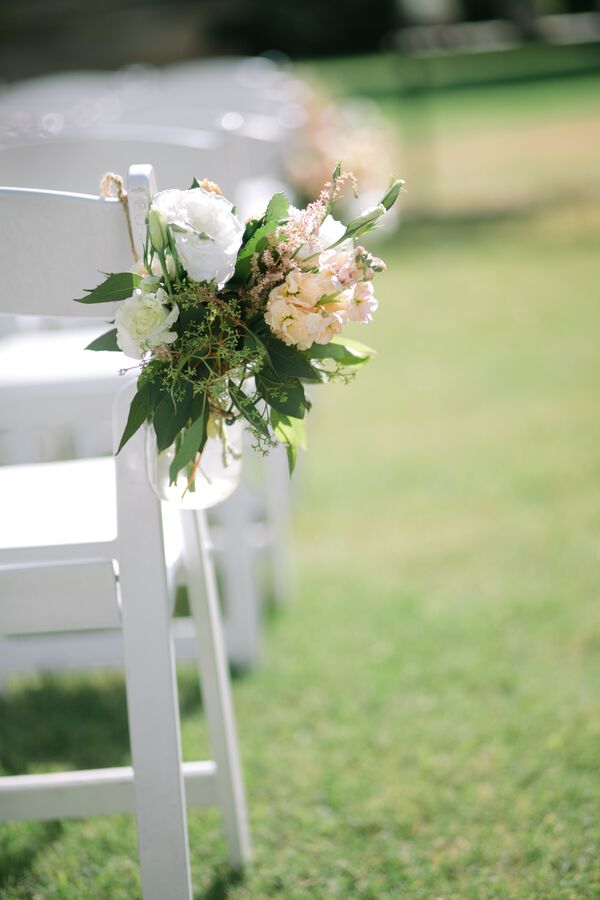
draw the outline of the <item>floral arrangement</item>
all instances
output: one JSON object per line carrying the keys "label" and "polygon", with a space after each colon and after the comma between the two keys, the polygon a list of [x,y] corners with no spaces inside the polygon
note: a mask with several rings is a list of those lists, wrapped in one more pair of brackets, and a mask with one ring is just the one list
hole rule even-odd
{"label": "floral arrangement", "polygon": [[278,441],[286,445],[290,470],[294,468],[299,447],[305,445],[304,418],[311,405],[304,386],[349,377],[370,358],[372,350],[342,335],[346,322],[369,323],[377,306],[372,279],[386,267],[356,240],[375,227],[381,216],[395,203],[403,182],[392,181],[380,203],[344,226],[331,216],[333,205],[348,181],[356,188],[353,176],[338,167],[315,201],[302,210],[291,207],[283,194],[274,195],[263,216],[240,223],[232,206],[213,182],[195,180],[190,190],[166,190],[155,195],[149,209],[143,259],[129,272],[109,275],[103,283],[78,301],[86,304],[119,301],[112,329],[88,345],[91,350],[119,350],[138,361],[140,373],[119,450],[145,422],[152,424],[159,453],[173,445],[169,476],[173,484],[184,471],[190,491],[203,449],[210,437],[220,436],[226,446],[226,427],[243,418],[253,435],[255,446],[265,452]]}

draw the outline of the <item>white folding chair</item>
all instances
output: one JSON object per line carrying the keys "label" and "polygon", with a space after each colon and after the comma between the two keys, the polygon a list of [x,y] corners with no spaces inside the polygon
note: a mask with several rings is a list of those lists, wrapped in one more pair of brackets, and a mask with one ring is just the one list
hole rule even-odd
{"label": "white folding chair", "polygon": [[[214,760],[182,764],[171,616],[164,559],[161,505],[148,486],[143,462],[145,441],[140,431],[114,460],[110,458],[0,468],[0,490],[3,497],[0,549],[0,634],[122,627],[132,767],[39,775],[19,775],[0,778],[0,819],[43,819],[136,811],[143,893],[146,900],[192,898],[185,805],[218,805],[223,815],[231,864],[239,868],[249,857],[249,842],[244,795],[214,579],[204,518],[194,513],[182,513],[183,546],[190,602],[195,622],[202,690]],[[0,263],[6,273],[0,306],[6,313],[73,315],[72,298],[96,281],[96,271],[119,271],[128,265],[128,240],[123,210],[116,199],[0,187],[0,215],[12,224],[0,247]],[[129,384],[118,396],[115,407],[116,436],[121,431],[133,389]],[[138,167],[129,194],[150,193],[151,167]],[[23,258],[23,248],[34,255],[26,269],[14,262]],[[56,247],[71,250],[59,259]]]}
{"label": "white folding chair", "polygon": [[[118,379],[117,370],[128,362],[112,353],[85,353],[81,350],[95,335],[88,325],[67,334],[19,333],[0,341],[0,430],[4,428],[4,441],[29,435],[32,428],[46,428],[43,434],[47,440],[50,425],[70,425],[78,449],[100,452]],[[289,532],[281,523],[290,514],[288,477],[273,458],[263,461],[263,485],[278,484],[277,526],[268,503],[254,503],[249,489],[236,493],[225,505],[222,515],[229,515],[230,528],[220,528],[215,548],[223,578],[226,641],[230,663],[245,669],[257,663],[259,657],[262,612],[261,595],[256,576],[257,557],[266,558],[271,566],[274,597],[284,601],[289,591],[289,573],[284,572]],[[164,171],[191,180],[195,173],[211,173],[219,164],[219,145],[200,147],[206,135],[200,132],[198,141],[185,144],[154,142],[128,138],[120,131],[120,139],[107,137],[107,132],[70,141],[62,139],[0,149],[0,178],[14,185],[22,178],[28,186],[38,186],[43,176],[54,190],[71,183],[78,189],[92,191],[104,163],[123,171],[129,153],[157,154]],[[0,662],[0,683],[13,671],[75,667],[84,663],[109,666],[119,665],[120,647],[107,635],[96,635],[84,641],[78,636],[23,639],[20,644],[13,642]],[[194,651],[193,633],[188,623],[178,620],[176,640],[178,659],[189,659]],[[130,206],[138,241],[143,241],[145,204],[132,196]],[[33,365],[30,373],[17,365],[19,358],[38,359],[43,356],[48,363],[41,378]],[[251,576],[240,580],[241,568]],[[97,334],[102,331],[102,322],[97,320]],[[71,397],[71,403],[63,404],[63,396]],[[79,403],[73,416],[75,396]],[[236,541],[234,529],[242,531]]]}

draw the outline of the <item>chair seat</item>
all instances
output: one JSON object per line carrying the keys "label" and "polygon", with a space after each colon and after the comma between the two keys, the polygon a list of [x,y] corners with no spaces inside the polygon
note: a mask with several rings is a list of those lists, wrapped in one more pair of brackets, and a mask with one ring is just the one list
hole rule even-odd
{"label": "chair seat", "polygon": [[43,464],[0,466],[0,496],[2,500],[2,513],[0,517],[0,547],[5,549],[112,541],[117,535],[115,472],[114,460],[109,457]]}
{"label": "chair seat", "polygon": [[127,359],[122,353],[85,351],[85,347],[105,331],[111,329],[109,324],[96,324],[58,330],[30,330],[18,332],[4,337],[0,342],[0,383],[17,386],[38,383],[43,376],[44,383],[69,382],[74,381],[74,365],[78,379],[116,378],[119,369],[127,365]]}
{"label": "chair seat", "polygon": [[133,366],[134,362],[120,353],[86,351],[85,347],[111,326],[97,323],[92,326],[83,326],[64,330],[42,331],[25,331],[3,337],[0,341],[0,422],[4,429],[57,426],[73,420],[74,404],[84,404],[89,420],[91,408],[97,410],[97,415],[109,420],[114,394],[123,382],[118,373],[120,369]]}

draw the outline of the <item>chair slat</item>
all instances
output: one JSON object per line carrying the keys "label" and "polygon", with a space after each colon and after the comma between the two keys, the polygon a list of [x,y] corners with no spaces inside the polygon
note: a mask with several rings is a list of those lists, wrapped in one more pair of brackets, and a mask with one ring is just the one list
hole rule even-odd
{"label": "chair slat", "polygon": [[65,564],[49,566],[39,565],[24,569],[17,567],[0,568],[0,634],[9,635],[99,629],[119,628],[120,624],[117,595],[116,577],[111,561]]}
{"label": "chair slat", "polygon": [[[123,643],[120,629],[104,630],[19,635],[6,638],[0,641],[0,691],[7,680],[14,675],[36,672],[88,671],[94,669],[111,669],[123,667]],[[193,620],[187,616],[173,619],[172,630],[177,662],[194,662],[197,658],[196,635]]]}
{"label": "chair slat", "polygon": [[72,301],[82,296],[82,289],[94,289],[104,278],[103,273],[127,271],[133,263],[124,209],[117,199],[39,190],[0,187],[0,220],[2,224],[2,239],[0,243],[0,268],[3,273],[3,289],[0,293],[0,313],[46,316],[104,317],[111,318],[114,313],[114,304],[80,304]]}
{"label": "chair slat", "polygon": [[[0,820],[45,820],[61,818],[75,818],[133,812],[135,808],[133,769],[129,766],[91,770],[17,776],[0,777]],[[183,762],[182,767],[188,806],[201,807],[218,805],[216,765],[213,761]]]}

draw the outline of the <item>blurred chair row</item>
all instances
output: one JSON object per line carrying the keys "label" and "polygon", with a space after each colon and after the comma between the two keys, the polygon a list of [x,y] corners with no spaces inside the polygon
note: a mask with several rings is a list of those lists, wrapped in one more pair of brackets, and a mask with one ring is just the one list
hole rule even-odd
{"label": "blurred chair row", "polygon": [[[39,187],[38,144],[47,143],[43,184],[47,189],[96,192],[98,170],[125,171],[132,160],[142,158],[133,151],[145,148],[152,160],[159,186],[186,188],[203,166],[205,176],[218,183],[244,217],[260,208],[272,193],[281,187],[285,148],[291,134],[304,120],[301,84],[265,58],[180,64],[161,71],[138,67],[116,74],[82,72],[39,78],[7,88],[0,95],[0,146],[10,152],[3,159],[3,183]],[[67,170],[59,157],[69,155],[72,164]],[[195,151],[196,164],[191,168],[191,151]]]}
{"label": "blurred chair row", "polygon": [[[290,129],[302,119],[297,84],[267,60],[245,60],[234,63],[184,64],[161,73],[139,69],[120,74],[76,73],[35,80],[6,89],[0,97],[0,185],[96,194],[100,177],[108,170],[125,173],[133,160],[153,162],[160,187],[188,187],[194,177],[214,179],[238,206],[241,215],[261,211],[274,191],[286,188],[281,179],[284,152]],[[127,364],[115,355],[82,351],[103,326],[101,321],[60,330],[46,319],[2,318],[0,343],[0,461],[6,463],[59,458],[69,451],[78,457],[110,452],[110,409],[120,379],[116,372]],[[247,448],[244,481],[237,493],[212,513],[212,538],[218,562],[230,663],[246,668],[259,658],[263,594],[268,590],[276,601],[284,600],[288,591],[289,486],[284,455],[277,452],[263,462]],[[0,680],[13,671],[116,665],[121,657],[120,646],[105,636],[92,645],[79,637],[55,636],[52,640],[28,636],[4,649]],[[179,659],[193,658],[195,639],[191,621],[177,620],[176,636]],[[69,248],[55,243],[56,264],[69,266]],[[55,240],[52,222],[47,222],[44,241]],[[47,311],[40,297],[39,317]],[[36,250],[30,247],[33,264]]]}

